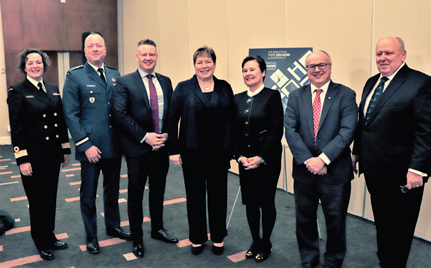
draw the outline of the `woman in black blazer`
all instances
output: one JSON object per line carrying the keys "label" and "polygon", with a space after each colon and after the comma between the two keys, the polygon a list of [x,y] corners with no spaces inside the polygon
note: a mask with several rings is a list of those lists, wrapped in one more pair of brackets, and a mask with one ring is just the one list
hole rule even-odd
{"label": "woman in black blazer", "polygon": [[54,254],[52,250],[67,248],[66,242],[57,240],[54,233],[58,179],[61,162],[65,167],[69,161],[70,148],[67,130],[64,119],[60,93],[57,86],[43,81],[43,74],[49,67],[49,58],[43,51],[36,49],[26,49],[19,56],[18,69],[27,75],[24,81],[9,87],[7,101],[9,109],[9,117],[11,129],[11,135],[16,161],[19,167],[24,188],[29,204],[31,235],[42,259],[49,260],[54,259]]}
{"label": "woman in black blazer", "polygon": [[[282,149],[281,140],[283,133],[283,113],[280,93],[276,90],[265,88],[263,82],[266,72],[266,63],[260,56],[247,56],[242,63],[242,70],[244,82],[248,87],[247,91],[235,95],[236,111],[235,135],[236,139],[236,158],[239,164],[241,190],[243,203],[246,207],[246,214],[253,241],[246,254],[246,258],[254,258],[258,262],[268,258],[272,248],[270,238],[276,219],[276,210],[274,201],[277,184],[281,167],[281,155]],[[262,218],[262,237],[260,237],[260,218]]]}
{"label": "woman in black blazer", "polygon": [[[171,162],[175,165],[182,165],[187,199],[187,211],[189,226],[189,238],[192,243],[192,253],[196,255],[201,253],[208,238],[207,234],[206,209],[206,192],[208,195],[208,207],[210,235],[213,242],[212,252],[217,255],[222,254],[224,250],[223,239],[227,235],[226,224],[227,200],[227,172],[230,167],[230,160],[233,154],[231,132],[233,93],[231,87],[226,81],[217,79],[213,74],[216,66],[216,57],[213,50],[205,46],[198,49],[193,56],[195,75],[190,79],[179,83],[172,95],[169,114],[169,132],[168,143]],[[178,123],[180,119],[180,132],[178,138]]]}

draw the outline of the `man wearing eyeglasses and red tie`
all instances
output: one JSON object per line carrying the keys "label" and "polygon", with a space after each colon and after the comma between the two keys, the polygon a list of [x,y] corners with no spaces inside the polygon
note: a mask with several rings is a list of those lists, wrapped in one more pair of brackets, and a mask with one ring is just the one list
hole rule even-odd
{"label": "man wearing eyeglasses and red tie", "polygon": [[293,171],[296,214],[296,234],[303,267],[317,267],[320,261],[319,242],[317,219],[317,210],[320,200],[326,221],[327,233],[326,251],[324,257],[326,267],[341,267],[346,253],[346,218],[351,189],[351,181],[353,177],[353,170],[350,155],[350,145],[353,139],[357,118],[357,107],[354,91],[345,86],[331,81],[332,63],[329,54],[323,51],[310,53],[305,60],[308,78],[311,84],[301,87],[290,93],[284,121],[286,138],[290,149],[293,155]]}

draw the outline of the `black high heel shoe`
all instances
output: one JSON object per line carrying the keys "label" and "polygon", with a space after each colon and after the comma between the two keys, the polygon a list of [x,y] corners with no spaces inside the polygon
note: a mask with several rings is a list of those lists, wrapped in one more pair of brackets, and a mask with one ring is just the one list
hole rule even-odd
{"label": "black high heel shoe", "polygon": [[259,242],[253,242],[247,251],[246,250],[245,257],[249,259],[250,258],[255,258],[259,249],[261,243]]}
{"label": "black high heel shoe", "polygon": [[265,260],[270,256],[272,249],[272,244],[270,241],[269,244],[263,245],[258,251],[255,257],[256,262],[261,262]]}

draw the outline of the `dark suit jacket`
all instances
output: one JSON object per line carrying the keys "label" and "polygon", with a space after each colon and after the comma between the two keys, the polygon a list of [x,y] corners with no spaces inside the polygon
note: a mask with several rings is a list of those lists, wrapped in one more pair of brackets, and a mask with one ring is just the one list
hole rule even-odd
{"label": "dark suit jacket", "polygon": [[[288,144],[294,158],[293,163],[293,178],[303,183],[311,184],[316,178],[321,178],[322,182],[328,184],[340,184],[345,183],[353,179],[353,173],[349,146],[352,142],[357,120],[357,112],[358,110],[355,98],[355,92],[349,88],[331,81],[328,88],[322,109],[317,137],[316,150],[314,147],[314,132],[313,119],[312,98],[310,85],[304,86],[290,93],[285,115],[285,133]],[[304,163],[307,159],[318,156],[323,152],[328,157],[331,162],[327,169],[327,174],[322,176],[314,175],[308,171]]]}
{"label": "dark suit jacket", "polygon": [[112,109],[111,101],[115,82],[120,73],[114,69],[105,65],[105,70],[107,85],[105,85],[95,70],[87,63],[84,65],[73,68],[68,71],[63,89],[63,106],[66,122],[73,139],[76,145],[76,159],[80,161],[88,161],[84,151],[94,145],[100,149],[102,153],[102,159],[112,159],[121,157],[121,144],[115,120],[111,117]]}
{"label": "dark suit jacket", "polygon": [[22,82],[14,85],[9,88],[7,101],[9,108],[9,116],[11,128],[11,136],[15,154],[16,161],[18,165],[28,162],[34,165],[50,165],[64,162],[64,154],[70,154],[70,148],[67,130],[63,115],[61,97],[57,86],[45,82],[45,86],[47,91],[46,95],[33,85],[29,80],[26,79]]}
{"label": "dark suit jacket", "polygon": [[[242,155],[246,157],[258,156],[262,157],[265,161],[270,161],[274,158],[276,162],[280,160],[282,150],[281,139],[283,135],[283,111],[280,94],[277,90],[273,90],[265,87],[260,93],[253,97],[253,103],[251,104],[247,101],[251,98],[247,96],[247,91],[235,95],[236,110],[235,135],[236,136],[235,149],[236,159]],[[244,111],[249,110],[249,112]]]}
{"label": "dark suit jacket", "polygon": [[[146,87],[138,70],[137,71],[117,78],[117,83],[114,92],[113,100],[114,116],[121,127],[122,133],[123,149],[126,156],[135,157],[141,156],[152,151],[152,147],[145,142],[139,143],[148,132],[154,132],[154,127],[152,119],[152,113]],[[172,92],[173,90],[171,81],[168,77],[155,73],[163,91],[164,105],[164,112],[162,133],[167,133],[167,119]]]}
{"label": "dark suit jacket", "polygon": [[371,77],[365,84],[359,109],[359,120],[355,138],[353,154],[360,156],[359,161],[360,173],[365,173],[366,177],[371,175],[377,180],[388,178],[402,186],[406,183],[406,175],[409,167],[430,174],[429,163],[431,143],[429,136],[431,132],[429,106],[431,102],[430,94],[425,94],[429,87],[422,87],[428,76],[412,69],[406,65],[400,69],[381,96],[367,126],[364,122],[364,105],[367,97],[379,78],[380,74]]}
{"label": "dark suit jacket", "polygon": [[[170,155],[179,154],[186,149],[200,149],[201,145],[199,141],[198,129],[199,127],[196,122],[195,112],[195,103],[200,102],[204,103],[206,99],[199,86],[196,76],[194,76],[190,79],[179,83],[173,93],[169,115],[169,133],[168,146]],[[226,81],[218,79],[214,76],[214,89],[217,93],[218,99],[214,98],[210,101],[215,102],[225,102],[229,110],[225,126],[220,126],[225,130],[223,134],[222,141],[220,145],[220,149],[225,151],[230,157],[233,155],[232,128],[234,106],[233,93],[232,88]],[[181,117],[181,126],[178,138],[178,123]]]}

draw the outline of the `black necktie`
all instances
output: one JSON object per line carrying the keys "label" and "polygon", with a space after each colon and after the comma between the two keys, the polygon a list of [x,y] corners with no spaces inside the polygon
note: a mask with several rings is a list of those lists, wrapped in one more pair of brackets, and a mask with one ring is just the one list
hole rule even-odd
{"label": "black necktie", "polygon": [[40,91],[41,92],[45,95],[46,95],[48,94],[44,91],[43,86],[41,82],[37,82],[39,83],[37,84]]}
{"label": "black necktie", "polygon": [[372,112],[373,112],[376,105],[383,92],[385,82],[389,79],[386,77],[382,77],[371,98],[368,106],[365,118],[365,122],[366,126],[369,122],[371,117]]}
{"label": "black necktie", "polygon": [[100,77],[103,81],[106,87],[106,80],[104,75],[103,70],[102,68],[98,68],[98,72],[100,73]]}

